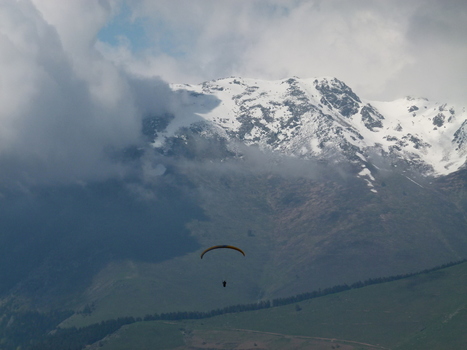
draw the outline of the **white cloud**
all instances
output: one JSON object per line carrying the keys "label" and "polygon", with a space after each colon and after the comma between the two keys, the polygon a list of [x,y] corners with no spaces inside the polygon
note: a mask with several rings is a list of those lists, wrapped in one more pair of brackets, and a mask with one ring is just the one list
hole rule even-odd
{"label": "white cloud", "polygon": [[[110,62],[104,59],[94,46],[97,33],[112,13],[110,2],[66,1],[10,1],[0,2],[0,180],[2,184],[14,181],[27,183],[62,182],[102,179],[111,176],[120,176],[125,169],[122,165],[112,160],[108,153],[141,142],[141,118],[144,113],[154,113],[165,108],[167,89],[166,84],[156,79],[138,79],[121,72]],[[148,98],[147,94],[154,94],[155,98]]]}
{"label": "white cloud", "polygon": [[123,2],[119,0],[82,1],[78,0],[2,0],[0,8],[0,181],[10,178],[40,181],[71,181],[98,178],[117,174],[123,169],[107,157],[109,149],[118,149],[140,142],[141,115],[168,111],[172,108],[169,88],[157,76],[172,82],[196,82],[234,75],[273,79],[292,76],[309,77],[328,75],[341,78],[365,98],[391,99],[408,94],[425,96],[443,101],[465,101],[467,48],[464,41],[467,36],[467,3],[462,0],[440,1],[329,0],[325,1],[236,0],[224,1],[161,0],[157,1],[142,0],[127,2],[133,20],[145,28],[151,46],[136,52],[132,50],[131,41],[121,38],[121,46],[113,47],[97,40],[99,31],[118,13]]}
{"label": "white cloud", "polygon": [[[118,57],[116,49],[114,59],[137,71],[147,70],[152,74],[174,82],[195,82],[233,75],[238,75],[268,79],[283,78],[294,75],[305,77],[331,75],[342,79],[366,98],[391,99],[409,94],[444,100],[462,101],[466,71],[464,62],[467,58],[465,47],[467,3],[461,0],[441,1],[359,0],[293,1],[255,0],[215,1],[163,0],[157,1],[141,0],[133,4],[134,15],[148,19],[148,28],[154,46],[144,54]],[[108,57],[112,57],[112,50],[107,50]]]}
{"label": "white cloud", "polygon": [[323,5],[318,9],[306,2],[287,16],[277,21],[257,39],[257,43],[249,48],[243,61],[250,63],[244,68],[248,74],[258,73],[272,76],[278,73],[287,76],[295,75],[303,77],[323,76],[335,76],[345,81],[365,94],[370,91],[364,91],[368,86],[372,90],[381,90],[381,85],[410,61],[411,57],[403,51],[406,44],[403,34],[403,24],[397,25],[394,19],[383,16],[379,13],[365,8],[345,10]]}

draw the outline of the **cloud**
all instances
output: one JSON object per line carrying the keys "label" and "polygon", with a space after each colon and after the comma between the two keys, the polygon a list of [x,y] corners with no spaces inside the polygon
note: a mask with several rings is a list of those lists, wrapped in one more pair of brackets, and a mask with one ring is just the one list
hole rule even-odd
{"label": "cloud", "polygon": [[132,4],[133,16],[146,19],[152,47],[133,56],[130,50],[118,57],[119,48],[106,46],[108,57],[140,72],[146,68],[150,74],[158,74],[168,81],[179,82],[196,82],[234,75],[271,79],[280,79],[296,75],[304,78],[318,76],[335,76],[343,80],[363,96],[372,99],[388,100],[407,95],[427,95],[426,97],[462,103],[465,83],[467,53],[465,48],[467,3],[460,0],[371,1],[367,0],[289,1],[270,0],[250,1],[207,1],[168,0],[152,1],[142,0]]}
{"label": "cloud", "polygon": [[[372,99],[391,99],[410,94],[446,101],[463,102],[467,72],[467,49],[464,43],[467,32],[467,6],[464,1],[366,1],[283,1],[279,0],[235,1],[142,0],[127,2],[116,0],[83,1],[33,0],[6,0],[0,6],[0,180],[35,182],[76,181],[121,176],[126,172],[125,165],[108,156],[117,150],[141,143],[141,118],[149,114],[166,113],[177,108],[168,85],[157,76],[169,81],[195,83],[216,78],[234,75],[272,79],[279,79],[295,75],[303,77],[330,75],[342,79],[360,95]],[[123,8],[128,12],[119,20],[126,20],[125,29],[134,22],[138,31],[145,30],[148,47],[134,49],[131,35],[127,38],[116,32],[118,44],[98,40],[100,31],[107,27],[107,36],[111,36],[112,28],[108,26]]]}
{"label": "cloud", "polygon": [[411,64],[406,65],[400,73],[388,85],[388,90],[396,90],[402,86],[407,90],[415,91],[421,96],[426,96],[435,100],[459,103],[465,106],[466,102],[465,93],[467,77],[467,71],[465,63],[467,59],[467,48],[465,39],[467,35],[467,5],[466,1],[452,0],[447,2],[431,0],[419,4],[412,13],[407,27],[406,36],[409,44],[407,50],[414,58]]}
{"label": "cloud", "polygon": [[141,143],[141,120],[144,115],[166,112],[170,93],[167,84],[156,78],[140,78],[125,73],[104,58],[94,47],[97,33],[112,15],[116,2],[48,1],[3,1],[0,5],[0,100],[0,180],[4,185],[18,182],[25,184],[64,183],[105,179],[109,177],[124,176],[127,170],[124,165],[111,156],[116,151]]}

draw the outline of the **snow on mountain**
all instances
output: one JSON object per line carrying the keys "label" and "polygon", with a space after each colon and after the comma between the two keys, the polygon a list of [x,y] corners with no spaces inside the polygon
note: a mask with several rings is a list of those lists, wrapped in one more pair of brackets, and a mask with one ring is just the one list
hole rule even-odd
{"label": "snow on mountain", "polygon": [[202,83],[198,85],[178,84],[171,85],[179,101],[177,110],[165,127],[154,135],[153,147],[164,147],[167,140],[180,134],[181,128],[196,128],[202,134],[206,136],[215,134],[227,140],[239,140],[248,145],[257,145],[261,148],[297,157],[310,158],[343,158],[362,164],[360,176],[367,179],[370,187],[372,176],[365,164],[371,161],[372,155],[382,155],[396,166],[403,163],[423,171],[425,175],[443,175],[456,171],[465,164],[467,155],[467,114],[464,109],[432,102],[425,99],[408,97],[389,102],[368,101],[359,97],[344,83],[336,78],[326,77],[307,79],[292,78],[278,81],[269,81],[231,77]]}

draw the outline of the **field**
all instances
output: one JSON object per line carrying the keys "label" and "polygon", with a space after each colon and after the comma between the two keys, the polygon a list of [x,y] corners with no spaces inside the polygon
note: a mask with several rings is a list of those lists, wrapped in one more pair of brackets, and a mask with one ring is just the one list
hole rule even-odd
{"label": "field", "polygon": [[[95,345],[89,349],[116,350],[137,349],[141,350],[150,349],[158,350],[169,349],[177,350],[188,349],[240,349],[258,349],[279,350],[284,349],[307,350],[325,350],[329,349],[352,350],[372,350],[385,349],[380,346],[338,339],[288,335],[276,333],[255,331],[239,329],[231,330],[204,330],[200,329],[188,331],[178,329],[178,324],[172,324],[172,330],[169,324],[158,322],[149,322],[142,328],[142,324],[127,326],[109,338]],[[171,338],[167,335],[161,339],[161,330],[169,331]],[[144,343],[141,339],[145,339]]]}
{"label": "field", "polygon": [[[161,321],[141,322],[126,326],[99,344],[102,349],[253,349],[394,349],[402,350],[433,349],[460,349],[467,341],[465,326],[467,319],[467,262],[448,268],[421,274],[404,279],[365,287],[280,307],[248,312],[230,314],[199,320],[188,320],[167,323]],[[162,348],[155,344],[165,344]]]}

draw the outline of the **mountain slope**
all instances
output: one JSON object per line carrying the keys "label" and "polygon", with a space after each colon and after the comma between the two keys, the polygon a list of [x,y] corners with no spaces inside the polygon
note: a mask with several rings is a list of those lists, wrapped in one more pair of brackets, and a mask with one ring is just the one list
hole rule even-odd
{"label": "mountain slope", "polygon": [[[75,307],[79,311],[92,302],[95,307],[90,315],[76,315],[65,324],[83,325],[109,318],[131,315],[143,317],[146,313],[184,310],[207,310],[234,304],[255,302],[264,298],[284,297],[303,292],[378,277],[412,272],[466,257],[467,247],[467,224],[463,212],[445,196],[440,195],[434,186],[423,182],[423,188],[401,175],[395,174],[375,178],[377,193],[368,191],[364,180],[352,177],[342,178],[330,168],[323,169],[323,178],[315,179],[279,175],[274,173],[262,174],[227,162],[188,166],[181,171],[189,175],[200,206],[204,211],[206,218],[191,221],[187,227],[201,248],[219,244],[232,244],[240,247],[246,252],[246,257],[221,253],[200,259],[202,248],[162,262],[146,262],[135,259],[110,263],[97,274]],[[224,289],[220,283],[225,279],[229,286]]]}
{"label": "mountain slope", "polygon": [[[231,78],[195,86],[175,86],[174,98],[179,104],[174,113],[147,117],[142,124],[143,132],[153,147],[126,151],[135,169],[131,177],[101,183],[31,189],[30,193],[4,193],[0,200],[1,285],[2,303],[17,303],[23,307],[70,309],[78,311],[67,324],[81,325],[121,316],[143,316],[147,313],[181,310],[207,310],[234,304],[255,302],[265,298],[275,298],[370,278],[411,272],[467,257],[467,199],[465,169],[450,172],[463,164],[464,132],[463,112],[421,100],[407,99],[385,104],[364,101],[343,83],[331,78],[308,80],[290,79],[279,82],[256,82],[246,79]],[[205,248],[217,244],[232,244],[242,248],[247,256],[212,255],[212,259],[200,259],[199,255]],[[446,137],[436,144],[434,135]],[[424,127],[410,126],[415,119]],[[222,280],[227,280],[228,288],[222,288]]]}

